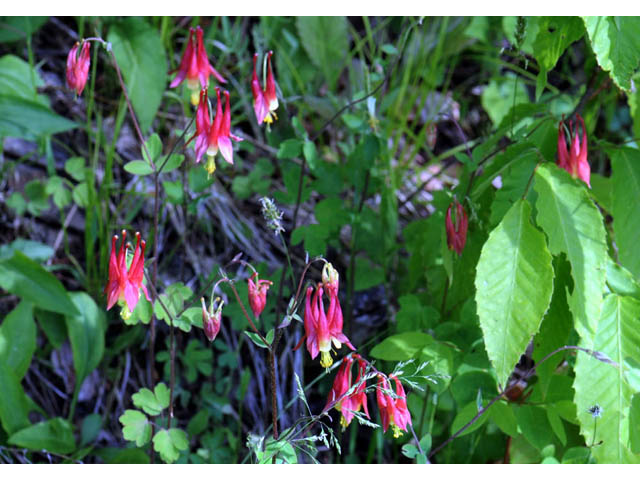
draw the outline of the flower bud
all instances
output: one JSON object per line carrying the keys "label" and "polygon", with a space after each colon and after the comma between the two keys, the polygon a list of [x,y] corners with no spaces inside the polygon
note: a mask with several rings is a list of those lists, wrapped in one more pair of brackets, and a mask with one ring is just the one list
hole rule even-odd
{"label": "flower bud", "polygon": [[334,268],[330,262],[326,262],[323,268],[322,273],[322,281],[324,286],[328,291],[333,293],[337,293],[339,286],[339,274],[335,268]]}
{"label": "flower bud", "polygon": [[[467,214],[461,204],[456,199],[447,209],[445,226],[446,226],[447,241],[448,249],[456,251],[460,256],[466,243],[468,220]],[[452,207],[456,208],[456,214],[455,225],[452,220],[451,215]]]}
{"label": "flower bud", "polygon": [[81,43],[76,43],[69,52],[67,59],[66,79],[68,87],[76,91],[76,95],[81,95],[87,81],[90,64],[90,42],[83,42],[80,54],[78,56],[78,48]]}
{"label": "flower bud", "polygon": [[[250,305],[255,317],[258,317],[264,309],[266,305],[266,298],[267,292],[272,283],[270,280],[258,280],[258,272],[255,272],[249,280],[248,278],[248,293]],[[252,280],[255,278],[255,282]]]}
{"label": "flower bud", "polygon": [[[205,334],[210,341],[214,341],[221,327],[221,311],[224,303],[225,302],[218,297],[211,305],[211,306],[208,312],[206,308],[205,299],[201,297],[203,320],[203,326]],[[219,301],[220,302],[215,312],[213,310],[215,303]]]}

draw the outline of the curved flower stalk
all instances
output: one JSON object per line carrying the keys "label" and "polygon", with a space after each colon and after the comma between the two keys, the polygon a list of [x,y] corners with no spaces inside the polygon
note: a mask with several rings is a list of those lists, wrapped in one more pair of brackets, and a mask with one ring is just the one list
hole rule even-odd
{"label": "curved flower stalk", "polygon": [[231,116],[229,94],[228,90],[224,92],[226,103],[223,111],[220,93],[220,89],[216,86],[217,105],[214,119],[211,121],[209,112],[208,93],[206,89],[200,91],[200,99],[196,115],[196,132],[192,138],[187,141],[188,144],[193,138],[196,138],[195,150],[196,154],[196,163],[199,163],[205,153],[208,157],[205,167],[209,175],[213,174],[216,168],[215,161],[215,157],[219,150],[223,157],[229,164],[233,164],[233,149],[231,140],[242,141],[242,138],[235,136],[230,132],[231,120]]}
{"label": "curved flower stalk", "polygon": [[[587,159],[587,135],[584,120],[580,115],[576,115],[576,126],[573,141],[570,137],[570,146],[568,150],[564,129],[564,119],[559,123],[558,142],[558,154],[557,165],[571,174],[573,178],[579,178],[583,181],[590,187],[590,166]],[[572,120],[569,124],[570,135],[574,132]],[[582,137],[580,141],[579,137],[579,122],[582,127]]]}
{"label": "curved flower stalk", "polygon": [[132,261],[127,270],[127,252],[130,246],[126,241],[126,231],[122,230],[123,238],[118,252],[116,256],[116,247],[117,235],[113,235],[111,253],[109,265],[109,280],[104,292],[107,294],[107,310],[112,308],[117,302],[122,307],[121,316],[125,320],[129,318],[134,310],[138,302],[140,288],[143,291],[147,300],[151,301],[146,287],[143,283],[144,273],[144,255],[146,244],[138,231],[136,235],[137,242]]}
{"label": "curved flower stalk", "polygon": [[266,305],[266,298],[268,289],[274,283],[269,280],[260,280],[256,271],[248,281],[248,293],[250,305],[255,317],[259,317]]}
{"label": "curved flower stalk", "polygon": [[258,53],[254,54],[253,63],[253,75],[251,85],[254,102],[254,110],[258,124],[266,123],[271,124],[278,117],[275,113],[279,105],[276,93],[276,89],[271,62],[272,51],[268,51],[266,62],[267,67],[266,84],[264,88],[262,88],[257,75],[256,65],[258,57]]}
{"label": "curved flower stalk", "polygon": [[87,81],[90,64],[90,44],[91,43],[84,41],[79,56],[78,53],[78,49],[80,45],[78,42],[73,46],[68,55],[67,59],[66,76],[67,84],[69,88],[75,90],[77,95],[81,95]]}
{"label": "curved flower stalk", "polygon": [[[391,425],[395,438],[401,437],[403,431],[407,432],[407,425],[412,425],[411,416],[407,406],[406,394],[402,385],[398,378],[394,375],[389,375],[389,379],[379,375],[378,387],[376,393],[378,405],[383,425],[383,431],[386,432]],[[396,389],[395,399],[391,394],[391,389],[388,381],[392,379],[395,381]]]}
{"label": "curved flower stalk", "polygon": [[[468,224],[468,217],[462,205],[456,200],[449,205],[446,213],[445,226],[446,227],[447,241],[448,249],[456,251],[460,256],[466,243]],[[455,224],[452,220],[451,212],[453,207],[456,209]]]}
{"label": "curved flower stalk", "polygon": [[[190,28],[188,41],[179,67],[169,73],[179,72],[170,84],[170,88],[176,87],[186,79],[187,81],[187,86],[191,91],[191,101],[193,105],[198,105],[199,101],[198,90],[207,88],[209,84],[209,76],[212,75],[221,83],[226,83],[226,81],[211,65],[209,61],[204,47],[203,32],[202,27],[198,26],[195,28]],[[194,43],[194,33],[196,39]]]}

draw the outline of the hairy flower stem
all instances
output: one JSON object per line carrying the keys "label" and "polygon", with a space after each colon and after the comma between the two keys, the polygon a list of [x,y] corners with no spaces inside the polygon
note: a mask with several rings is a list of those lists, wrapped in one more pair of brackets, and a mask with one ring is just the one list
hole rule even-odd
{"label": "hairy flower stem", "polygon": [[277,398],[277,381],[275,367],[275,350],[272,346],[269,350],[270,386],[271,392],[271,403],[273,432],[273,436],[276,441],[278,438],[278,425],[277,421],[278,417]]}

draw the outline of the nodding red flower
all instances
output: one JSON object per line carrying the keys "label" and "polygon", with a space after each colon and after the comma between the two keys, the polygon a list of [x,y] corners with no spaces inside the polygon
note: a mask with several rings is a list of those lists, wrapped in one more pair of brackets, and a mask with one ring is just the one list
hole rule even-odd
{"label": "nodding red flower", "polygon": [[81,95],[82,92],[87,82],[90,63],[90,42],[84,42],[80,53],[78,56],[78,47],[81,45],[77,42],[72,48],[69,53],[67,59],[66,78],[68,87],[76,91],[77,95]]}
{"label": "nodding red flower", "polygon": [[322,272],[322,278],[323,286],[326,288],[330,295],[337,295],[339,287],[339,274],[335,268],[333,267],[331,263],[327,262],[324,265]]}
{"label": "nodding red flower", "polygon": [[[341,417],[340,424],[345,429],[350,423],[354,416],[354,412],[358,412],[362,406],[365,414],[369,418],[366,395],[365,391],[366,387],[366,382],[361,379],[366,369],[366,362],[358,355],[354,353],[353,357],[349,356],[344,359],[336,376],[331,390],[329,394],[325,410],[334,407],[341,412]],[[355,383],[352,382],[352,374],[351,370],[353,359],[357,359],[358,363],[358,376]],[[354,391],[346,395],[356,384],[357,386]]]}
{"label": "nodding red flower", "polygon": [[407,432],[407,426],[412,424],[410,413],[407,406],[406,395],[403,387],[398,378],[394,375],[389,375],[389,380],[394,379],[396,386],[396,398],[393,398],[391,394],[386,392],[391,392],[388,380],[379,374],[379,380],[376,395],[382,421],[384,433],[391,425],[395,438],[401,437],[403,431]]}
{"label": "nodding red flower", "polygon": [[138,231],[136,234],[137,241],[132,262],[127,270],[127,252],[130,246],[126,242],[126,231],[122,230],[123,238],[118,252],[116,256],[116,242],[118,238],[115,234],[112,239],[112,246],[109,267],[109,280],[104,292],[107,294],[107,311],[117,302],[122,306],[121,316],[124,320],[128,319],[138,303],[139,297],[139,290],[142,289],[147,300],[151,301],[146,287],[143,283],[144,273],[144,255],[146,244]]}
{"label": "nodding red flower", "polygon": [[305,314],[304,318],[305,334],[296,348],[300,346],[305,338],[308,350],[313,360],[321,353],[320,365],[327,369],[334,363],[331,354],[331,346],[332,342],[336,349],[341,348],[343,342],[352,350],[356,350],[342,331],[343,327],[343,317],[337,294],[330,294],[330,303],[326,315],[322,298],[323,294],[322,284],[318,284],[312,301],[313,286],[308,287],[306,294]]}
{"label": "nodding red flower", "polygon": [[[449,205],[446,214],[446,219],[445,221],[448,249],[456,251],[460,256],[466,243],[468,224],[468,217],[462,205],[456,200]],[[454,225],[451,216],[452,207],[456,207],[456,220]]]}
{"label": "nodding red flower", "polygon": [[266,123],[270,125],[277,116],[275,112],[279,105],[276,93],[275,81],[273,75],[271,62],[272,50],[267,53],[267,71],[266,86],[262,88],[257,75],[256,66],[258,54],[254,54],[253,65],[253,75],[251,85],[254,101],[254,110],[258,124]]}
{"label": "nodding red flower", "polygon": [[217,103],[215,117],[212,122],[210,118],[207,89],[203,89],[200,93],[200,99],[196,115],[196,133],[186,142],[189,143],[195,136],[196,140],[195,150],[196,152],[196,163],[199,163],[205,152],[209,157],[206,163],[205,168],[210,175],[213,174],[216,168],[215,163],[215,157],[219,150],[223,157],[228,163],[233,164],[233,150],[231,139],[242,142],[242,138],[236,136],[230,133],[231,118],[229,92],[224,92],[226,103],[223,111],[220,90],[217,86],[216,88]]}
{"label": "nodding red flower", "polygon": [[[224,302],[218,296],[215,301],[210,305],[210,309],[207,311],[204,297],[201,298],[203,321],[203,326],[205,334],[210,342],[214,341],[221,327],[221,312]],[[214,304],[219,301],[220,302],[214,313]]]}
{"label": "nodding red flower", "polygon": [[[570,147],[568,150],[564,129],[564,119],[559,123],[558,144],[558,156],[557,165],[571,174],[573,178],[581,178],[590,188],[590,166],[587,159],[587,135],[584,120],[580,115],[576,115],[577,120],[573,141],[570,137]],[[570,136],[574,132],[572,120],[569,123],[569,130]],[[579,122],[582,127],[582,135],[581,142],[579,139]]]}
{"label": "nodding red flower", "polygon": [[[179,72],[169,86],[173,89],[186,79],[188,88],[192,91],[191,100],[193,105],[197,105],[199,98],[197,92],[201,89],[207,89],[209,82],[209,76],[212,74],[220,83],[226,83],[226,81],[210,64],[204,47],[203,32],[201,27],[197,25],[196,29],[190,27],[189,38],[181,62],[178,68],[168,73]],[[194,47],[194,33],[196,38]]]}
{"label": "nodding red flower", "polygon": [[258,317],[265,308],[267,292],[269,288],[273,283],[269,280],[262,280],[258,279],[258,274],[256,271],[248,281],[248,293],[250,306],[255,316]]}

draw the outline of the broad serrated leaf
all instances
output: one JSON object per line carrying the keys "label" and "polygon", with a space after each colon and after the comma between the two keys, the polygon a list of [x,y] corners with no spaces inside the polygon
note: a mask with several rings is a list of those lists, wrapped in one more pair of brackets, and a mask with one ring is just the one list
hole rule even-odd
{"label": "broad serrated leaf", "polygon": [[637,247],[638,236],[640,231],[640,150],[627,147],[608,150],[612,164],[612,202],[613,228],[618,249],[618,258],[621,264],[634,274],[636,278],[640,278],[640,251]]}
{"label": "broad serrated leaf", "polygon": [[599,319],[606,274],[606,237],[601,213],[589,197],[584,183],[574,179],[565,171],[552,164],[545,164],[538,168],[535,177],[535,189],[538,193],[537,206],[537,222],[548,236],[550,252],[555,255],[565,253],[571,265],[574,285],[572,294],[567,296],[567,301],[574,317],[574,326],[583,340],[583,346],[589,348]]}
{"label": "broad serrated leaf", "polygon": [[104,353],[106,318],[103,310],[99,308],[91,297],[83,292],[74,292],[69,295],[80,314],[76,315],[67,315],[65,319],[73,353],[76,382],[76,388],[79,388],[88,374],[97,367]]}
{"label": "broad serrated leaf", "polygon": [[488,355],[496,371],[499,385],[505,386],[509,377],[532,337],[538,330],[543,317],[550,303],[553,285],[553,270],[551,264],[551,256],[547,248],[544,235],[530,223],[531,205],[525,200],[518,200],[507,213],[502,221],[490,235],[482,250],[478,264],[475,284],[477,309]]}
{"label": "broad serrated leaf", "polygon": [[153,440],[154,450],[159,453],[163,461],[167,463],[174,463],[179,457],[179,452],[188,449],[188,441],[185,432],[179,429],[173,428],[169,430],[160,430],[154,435]]}
{"label": "broad serrated leaf", "polygon": [[125,440],[134,441],[138,447],[142,447],[151,440],[152,426],[148,419],[143,413],[136,410],[125,410],[124,414],[119,417],[119,421],[123,426],[123,436]]}
{"label": "broad serrated leaf", "polygon": [[5,317],[0,326],[0,363],[4,362],[5,365],[11,369],[19,380],[23,378],[31,362],[32,357],[36,347],[36,327],[33,315],[33,307],[31,303],[23,301],[19,305]]}
{"label": "broad serrated leaf", "polygon": [[621,88],[627,91],[631,91],[631,76],[640,63],[640,37],[637,33],[640,29],[640,18],[627,16],[588,16],[582,17],[584,22],[593,51],[601,68],[609,73],[614,82]]}
{"label": "broad serrated leaf", "polygon": [[[639,463],[640,456],[634,455],[629,449],[627,442],[629,438],[629,410],[634,392],[626,380],[622,368],[602,362],[583,352],[578,352],[576,361],[574,386],[578,420],[581,427],[581,432],[589,446],[593,440],[592,454],[599,463]],[[636,362],[640,361],[640,353],[637,348],[640,343],[640,302],[632,298],[610,294],[605,299],[593,344],[593,348],[609,357],[622,366],[625,359],[629,358]],[[596,420],[588,410],[595,405],[599,405],[601,410],[600,417]]]}
{"label": "broad serrated leaf", "polygon": [[76,308],[70,299],[65,289],[57,278],[37,263],[27,257],[19,251],[15,251],[12,257],[8,259],[0,260],[0,287],[31,302],[39,308],[64,314],[78,313]]}
{"label": "broad serrated leaf", "polygon": [[67,454],[73,452],[76,446],[71,424],[66,420],[58,417],[51,420],[35,424],[19,431],[10,436],[8,440],[10,444],[36,451],[44,450],[58,454]]}
{"label": "broad serrated leaf", "polygon": [[143,134],[148,130],[161,102],[166,87],[167,75],[167,62],[162,40],[158,31],[152,27],[143,18],[130,17],[113,24],[109,33],[108,40],[112,45],[113,52],[120,66],[130,98],[139,121]]}
{"label": "broad serrated leaf", "polygon": [[312,63],[322,71],[329,84],[330,90],[334,87],[349,49],[348,22],[346,17],[338,16],[299,16],[296,21],[298,32],[302,43]]}

